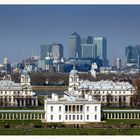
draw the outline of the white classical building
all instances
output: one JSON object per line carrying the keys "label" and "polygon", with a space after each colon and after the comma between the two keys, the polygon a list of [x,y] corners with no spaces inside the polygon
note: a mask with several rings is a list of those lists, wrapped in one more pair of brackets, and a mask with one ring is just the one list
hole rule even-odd
{"label": "white classical building", "polygon": [[102,105],[117,106],[129,106],[131,102],[131,97],[135,94],[136,90],[135,89],[130,83],[126,82],[121,82],[107,81],[109,80],[103,81],[90,81],[86,80],[84,81],[79,78],[78,72],[75,68],[70,72],[69,79],[69,85],[68,90],[69,94],[72,94],[74,92],[76,95],[81,96],[85,96],[85,94],[92,95],[96,99],[102,103]]}
{"label": "white classical building", "polygon": [[11,76],[9,75],[5,76],[0,82],[0,107],[37,107],[38,105],[38,98],[34,92],[32,91],[32,87],[30,83],[30,77],[24,70],[23,73],[20,78],[21,79],[20,83],[15,83],[15,82],[11,80]]}
{"label": "white classical building", "polygon": [[45,118],[46,122],[60,122],[78,124],[76,123],[94,122],[100,122],[101,120],[101,105],[96,100],[92,99],[92,96],[86,94],[84,98],[72,95],[66,93],[62,96],[59,97],[58,95],[53,93],[51,97],[46,96],[44,105],[45,113]]}

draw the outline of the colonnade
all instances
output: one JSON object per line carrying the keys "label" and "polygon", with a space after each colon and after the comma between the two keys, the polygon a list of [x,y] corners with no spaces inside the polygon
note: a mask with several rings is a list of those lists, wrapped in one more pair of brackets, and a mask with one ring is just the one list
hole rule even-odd
{"label": "colonnade", "polygon": [[103,112],[103,114],[102,114],[104,118],[109,119],[140,119],[140,112]]}
{"label": "colonnade", "polygon": [[34,120],[39,120],[44,119],[44,115],[46,114],[42,113],[0,113],[0,120],[4,120],[2,119],[7,120],[14,120],[18,119],[25,120],[31,120],[29,119]]}
{"label": "colonnade", "polygon": [[83,105],[66,105],[65,108],[65,112],[68,113],[74,113],[72,112],[81,113],[83,110]]}

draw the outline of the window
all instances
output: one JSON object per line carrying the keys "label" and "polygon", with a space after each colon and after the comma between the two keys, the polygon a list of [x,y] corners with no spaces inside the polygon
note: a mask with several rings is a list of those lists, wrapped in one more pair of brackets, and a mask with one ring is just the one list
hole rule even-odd
{"label": "window", "polygon": [[75,115],[73,115],[73,120],[75,120]]}
{"label": "window", "polygon": [[87,111],[89,111],[89,106],[87,106]]}
{"label": "window", "polygon": [[69,115],[69,120],[71,120],[71,115]]}
{"label": "window", "polygon": [[95,106],[95,113],[97,110],[97,106]]}
{"label": "window", "polygon": [[81,121],[82,119],[82,114],[80,117]]}
{"label": "window", "polygon": [[53,110],[53,106],[51,106],[51,113]]}
{"label": "window", "polygon": [[68,118],[66,114],[65,118],[67,121]]}
{"label": "window", "polygon": [[66,104],[65,108],[65,112],[69,111],[68,110],[68,106]]}
{"label": "window", "polygon": [[61,115],[59,115],[59,120],[61,120]]}
{"label": "window", "polygon": [[95,115],[95,120],[97,120],[97,115]]}
{"label": "window", "polygon": [[61,110],[61,106],[59,106],[59,113]]}
{"label": "window", "polygon": [[79,115],[77,115],[77,120],[79,120]]}
{"label": "window", "polygon": [[51,115],[51,120],[53,120],[53,115]]}
{"label": "window", "polygon": [[87,120],[89,120],[89,115],[87,115]]}

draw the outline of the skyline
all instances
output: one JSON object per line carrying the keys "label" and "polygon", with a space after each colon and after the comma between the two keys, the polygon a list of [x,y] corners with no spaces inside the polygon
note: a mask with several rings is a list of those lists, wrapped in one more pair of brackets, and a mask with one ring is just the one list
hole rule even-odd
{"label": "skyline", "polygon": [[140,37],[140,29],[138,28],[140,24],[139,13],[140,15],[140,5],[127,6],[109,5],[62,5],[39,5],[32,6],[26,5],[20,5],[14,6],[12,5],[8,6],[0,5],[0,39],[1,37],[0,46],[0,61],[2,62],[4,57],[7,57],[13,62],[23,59],[23,57],[28,57],[32,55],[32,49],[38,55],[40,55],[40,44],[50,44],[54,42],[61,43],[64,47],[64,56],[68,57],[68,39],[71,33],[76,32],[81,36],[91,35],[92,37],[102,36],[107,38],[107,50],[108,58],[111,64],[117,56],[124,59],[125,52],[125,48],[128,44],[133,45],[140,44],[139,35]]}

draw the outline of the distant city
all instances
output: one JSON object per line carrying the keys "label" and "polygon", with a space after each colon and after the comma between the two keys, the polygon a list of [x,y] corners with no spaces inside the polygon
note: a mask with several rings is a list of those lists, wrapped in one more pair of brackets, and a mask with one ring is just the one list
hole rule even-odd
{"label": "distant city", "polygon": [[109,74],[110,73],[116,74],[121,73],[130,74],[128,73],[134,74],[138,72],[139,72],[140,66],[140,45],[129,45],[125,47],[125,63],[122,63],[122,61],[119,57],[114,60],[114,64],[110,66],[107,56],[108,51],[107,38],[105,37],[101,37],[83,36],[81,37],[77,32],[73,32],[69,37],[69,53],[68,51],[69,57],[66,59],[64,56],[64,49],[63,44],[56,43],[48,44],[41,44],[40,47],[40,54],[39,56],[33,55],[30,57],[22,60],[22,62],[13,63],[12,64],[8,58],[8,56],[3,59],[3,64],[0,65],[0,72],[3,73],[15,72],[19,72],[26,68],[30,73],[32,71],[37,72],[44,71],[63,72],[68,73],[72,70],[73,66],[80,72],[86,72],[90,71],[91,67],[91,65],[95,63],[98,66],[96,72]]}

